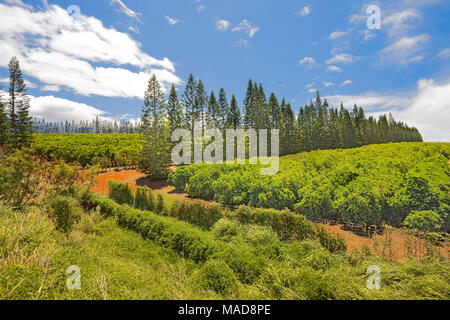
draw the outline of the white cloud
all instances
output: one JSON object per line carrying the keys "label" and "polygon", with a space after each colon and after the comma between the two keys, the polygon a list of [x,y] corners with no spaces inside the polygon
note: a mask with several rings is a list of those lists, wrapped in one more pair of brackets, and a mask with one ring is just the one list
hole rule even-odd
{"label": "white cloud", "polygon": [[348,85],[353,84],[353,81],[349,80],[346,80],[342,82],[341,85],[341,86],[345,86]]}
{"label": "white cloud", "polygon": [[312,88],[314,85],[314,83],[310,83],[306,85],[305,88],[306,89]]}
{"label": "white cloud", "polygon": [[244,19],[236,26],[236,27],[231,30],[234,32],[240,32],[247,33],[250,38],[254,36],[255,33],[259,31],[259,27],[250,23],[248,20]]}
{"label": "white cloud", "polygon": [[183,21],[174,18],[168,17],[170,16],[165,16],[166,20],[168,21],[170,25],[174,25],[182,22]]}
{"label": "white cloud", "polygon": [[247,39],[241,39],[233,43],[233,46],[236,47],[248,48],[250,47],[249,42]]}
{"label": "white cloud", "polygon": [[435,56],[442,59],[444,59],[449,58],[450,56],[450,48],[447,48],[442,50]]}
{"label": "white cloud", "polygon": [[348,32],[340,31],[335,31],[330,34],[328,39],[331,40],[335,40],[340,38],[346,35],[347,33]]}
{"label": "white cloud", "polygon": [[130,17],[139,21],[139,17],[141,14],[134,11],[130,9],[120,0],[111,0],[110,5],[114,5],[114,4],[118,5],[121,12]]}
{"label": "white cloud", "polygon": [[207,8],[205,5],[201,4],[197,7],[198,12],[201,12],[206,10]]}
{"label": "white cloud", "polygon": [[386,17],[382,22],[382,27],[386,29],[390,37],[397,37],[406,35],[408,31],[416,27],[419,19],[421,18],[420,12],[415,9],[410,8],[408,9],[394,12]]}
{"label": "white cloud", "polygon": [[[24,74],[39,80],[45,85],[64,87],[71,89],[77,94],[86,95],[99,95],[111,97],[135,97],[142,98],[145,86],[153,71],[166,89],[171,83],[182,84],[182,80],[174,74],[175,70],[174,64],[167,58],[160,60],[154,58],[141,50],[141,44],[133,39],[127,34],[118,31],[112,28],[105,28],[100,20],[82,15],[76,20],[64,9],[52,4],[42,11],[32,11],[24,7],[0,5],[0,67],[6,67],[10,58],[14,55],[18,57]],[[132,65],[139,70],[134,72],[124,68]],[[92,63],[103,63],[102,67],[93,66]]]}
{"label": "white cloud", "polygon": [[349,54],[341,53],[343,54],[337,54],[332,58],[326,61],[326,64],[330,65],[331,64],[340,64],[338,63],[346,64],[350,64],[354,63],[357,58]]}
{"label": "white cloud", "polygon": [[296,14],[302,16],[306,16],[310,14],[312,10],[311,9],[309,6],[305,6],[304,8],[299,10]]}
{"label": "white cloud", "polygon": [[5,2],[13,5],[29,9],[29,10],[33,9],[33,7],[27,4],[25,4],[20,0],[5,0]]}
{"label": "white cloud", "polygon": [[306,65],[307,69],[312,69],[319,66],[318,65],[318,64],[314,58],[310,57],[305,57],[297,62],[299,63],[297,64],[302,65]]}
{"label": "white cloud", "polygon": [[437,84],[433,79],[422,79],[418,81],[416,93],[410,92],[392,96],[386,95],[382,95],[372,92],[360,95],[335,96],[325,97],[331,106],[338,107],[342,101],[346,107],[352,107],[354,103],[369,111],[369,115],[371,114],[376,116],[382,114],[392,113],[397,121],[406,122],[408,125],[417,127],[422,134],[425,141],[433,141],[450,142],[450,114],[448,111],[450,108],[450,83]]}
{"label": "white cloud", "polygon": [[317,90],[312,88],[307,91],[310,93],[316,93]]}
{"label": "white cloud", "polygon": [[334,65],[331,65],[327,67],[327,71],[334,72],[340,72],[338,73],[342,72],[342,69],[341,68]]}
{"label": "white cloud", "polygon": [[226,20],[221,19],[223,20],[218,20],[216,23],[216,28],[217,30],[222,32],[226,31],[229,27],[230,26],[230,22]]}
{"label": "white cloud", "polygon": [[334,86],[334,83],[332,82],[326,82],[324,81],[323,83],[324,87],[329,87]]}
{"label": "white cloud", "polygon": [[108,120],[112,120],[112,118],[107,116],[107,112],[82,103],[80,103],[65,99],[57,98],[53,96],[48,96],[36,97],[30,96],[30,115],[35,118],[43,118],[47,121],[58,122],[69,120],[73,120],[77,122],[81,120],[91,120],[98,116],[103,119]]}
{"label": "white cloud", "polygon": [[41,90],[42,91],[56,92],[60,91],[60,87],[55,85],[46,85],[42,87]]}
{"label": "white cloud", "polygon": [[367,41],[375,37],[375,34],[372,32],[368,30],[364,30],[360,32],[364,35],[364,41]]}
{"label": "white cloud", "polygon": [[[37,88],[38,86],[38,85],[26,79],[24,79],[24,84],[25,84],[27,88]],[[9,78],[0,78],[0,83],[9,84],[10,80]]]}
{"label": "white cloud", "polygon": [[420,61],[423,57],[421,54],[424,48],[424,44],[428,43],[430,36],[426,34],[422,34],[417,36],[409,37],[405,37],[395,42],[389,46],[380,51],[380,64],[384,65],[391,64],[397,64],[401,66],[405,66],[411,63]]}

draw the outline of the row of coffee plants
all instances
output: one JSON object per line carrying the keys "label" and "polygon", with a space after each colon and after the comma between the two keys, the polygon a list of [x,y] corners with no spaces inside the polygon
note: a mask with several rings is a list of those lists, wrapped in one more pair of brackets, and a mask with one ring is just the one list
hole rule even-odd
{"label": "row of coffee plants", "polygon": [[137,156],[141,148],[141,142],[138,134],[34,134],[33,148],[37,151],[40,156],[45,156],[50,159],[60,159],[71,164],[77,162],[83,166],[90,165],[98,165],[104,169],[111,167],[135,167],[138,162]]}
{"label": "row of coffee plants", "polygon": [[144,187],[137,187],[135,198],[131,189],[127,184],[111,180],[109,182],[109,197],[120,204],[127,204],[139,209],[152,211],[160,215],[169,216],[198,226],[206,230],[210,230],[220,219],[225,218],[238,221],[243,224],[252,225],[258,225],[269,228],[275,232],[281,240],[288,241],[297,240],[314,239],[318,241],[331,252],[342,252],[346,250],[345,240],[326,231],[321,227],[307,220],[302,216],[294,214],[288,210],[260,209],[241,206],[235,211],[224,210],[217,205],[188,200],[180,201],[176,201],[169,208],[164,204],[164,200],[161,194],[158,194],[157,200],[151,189]]}
{"label": "row of coffee plants", "polygon": [[443,230],[448,231],[450,227],[450,188],[449,169],[450,143],[398,143],[395,144],[372,145],[354,149],[340,150],[323,150],[282,157],[280,163],[280,172],[273,176],[261,176],[259,166],[243,165],[194,165],[179,167],[176,172],[170,175],[168,182],[178,190],[187,192],[191,197],[217,201],[222,204],[231,206],[246,205],[254,207],[281,209],[287,208],[312,219],[340,219],[347,223],[365,223],[369,225],[376,225],[384,222],[396,226],[401,226],[406,217],[414,212],[423,211],[432,211],[440,217],[433,231]]}

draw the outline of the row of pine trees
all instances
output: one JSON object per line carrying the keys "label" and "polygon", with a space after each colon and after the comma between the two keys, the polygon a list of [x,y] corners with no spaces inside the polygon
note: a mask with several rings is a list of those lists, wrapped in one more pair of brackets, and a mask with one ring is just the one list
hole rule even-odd
{"label": "row of pine trees", "polygon": [[141,127],[144,139],[142,167],[157,176],[163,176],[167,173],[170,160],[170,137],[173,130],[181,128],[190,130],[193,137],[196,126],[200,122],[203,131],[208,128],[229,129],[247,128],[260,129],[280,129],[280,154],[284,155],[320,149],[351,148],[371,144],[408,141],[413,142],[422,141],[422,136],[416,128],[412,128],[401,122],[396,122],[392,116],[381,115],[378,120],[371,116],[367,118],[363,109],[356,106],[350,112],[341,105],[340,109],[330,108],[326,99],[321,99],[318,91],[315,100],[300,109],[296,117],[290,103],[283,98],[280,103],[275,94],[271,93],[268,100],[261,84],[249,80],[243,104],[243,116],[234,93],[229,103],[225,90],[220,88],[218,95],[213,91],[208,94],[202,81],[196,80],[191,73],[180,98],[173,84],[166,101],[155,74],[150,80],[145,95],[145,102],[142,110]]}
{"label": "row of pine trees", "polygon": [[37,133],[64,133],[68,134],[77,133],[98,133],[121,134],[136,134],[140,132],[140,124],[131,121],[125,120],[118,121],[104,120],[96,116],[96,118],[90,121],[88,120],[81,120],[78,122],[65,120],[64,122],[51,122],[47,121],[43,118],[39,119],[33,118],[33,130]]}
{"label": "row of pine trees", "polygon": [[26,91],[26,87],[18,59],[14,57],[10,59],[8,66],[10,76],[8,96],[7,98],[0,97],[0,146],[4,146],[7,145],[14,149],[18,149],[29,146],[32,140],[33,125],[32,120],[29,114],[29,98]]}

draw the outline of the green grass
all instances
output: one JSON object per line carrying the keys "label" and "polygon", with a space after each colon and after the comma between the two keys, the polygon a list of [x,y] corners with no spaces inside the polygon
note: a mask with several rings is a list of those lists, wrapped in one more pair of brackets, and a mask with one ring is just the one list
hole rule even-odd
{"label": "green grass", "polygon": [[[406,259],[401,262],[393,262],[359,252],[348,254],[332,254],[312,240],[287,242],[280,241],[272,231],[260,226],[234,224],[229,226],[222,220],[209,232],[170,218],[160,217],[161,222],[191,228],[225,247],[234,248],[237,253],[243,249],[248,250],[250,259],[256,253],[264,264],[260,275],[246,284],[242,283],[227,263],[218,256],[199,263],[186,258],[180,252],[169,249],[164,239],[156,241],[146,240],[138,233],[119,227],[115,217],[107,217],[96,211],[82,214],[81,220],[68,235],[55,230],[54,224],[41,209],[34,207],[24,212],[14,212],[0,204],[0,299],[96,299],[328,299],[450,299],[449,262],[435,256],[423,261]],[[366,288],[366,268],[371,265],[380,266],[383,285],[382,290],[370,290]],[[67,276],[64,271],[70,265],[78,265],[81,270],[81,290],[68,290],[66,286]],[[120,206],[125,210],[128,206]]]}
{"label": "green grass", "polygon": [[[145,240],[136,233],[119,228],[113,218],[105,219],[97,214],[90,215],[84,214],[81,222],[67,237],[54,230],[52,222],[36,209],[27,214],[14,213],[2,208],[0,219],[2,227],[1,237],[0,274],[0,299],[179,299],[204,299],[214,297],[212,292],[203,293],[197,288],[187,285],[193,270],[199,268],[194,262],[180,257],[171,250],[157,246],[149,240]],[[68,290],[66,286],[67,276],[64,270],[71,265],[78,265],[82,271],[81,290]]]}

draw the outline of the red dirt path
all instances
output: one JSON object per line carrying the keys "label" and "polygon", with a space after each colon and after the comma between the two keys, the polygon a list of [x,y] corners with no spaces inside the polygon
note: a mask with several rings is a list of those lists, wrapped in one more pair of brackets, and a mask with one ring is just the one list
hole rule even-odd
{"label": "red dirt path", "polygon": [[[176,192],[173,187],[168,186],[165,180],[151,180],[146,175],[135,170],[128,170],[126,171],[111,171],[104,173],[98,174],[96,178],[97,183],[91,190],[97,193],[108,194],[108,181],[110,179],[128,183],[134,191],[137,186],[147,186],[156,191],[166,193],[179,199],[187,199],[187,194]],[[378,235],[373,239],[362,237],[351,232],[342,230],[339,226],[334,226],[326,225],[325,228],[329,231],[340,235],[346,240],[348,247],[348,251],[359,250],[365,245],[375,254],[374,244],[376,241],[382,246],[384,235]],[[405,243],[409,236],[403,231],[399,229],[394,229],[390,238],[392,242],[392,254],[394,259],[402,259],[406,257],[406,252]],[[444,247],[437,247],[442,256],[449,258],[449,254],[450,248],[448,244]],[[420,242],[420,239],[414,238],[415,240]]]}

